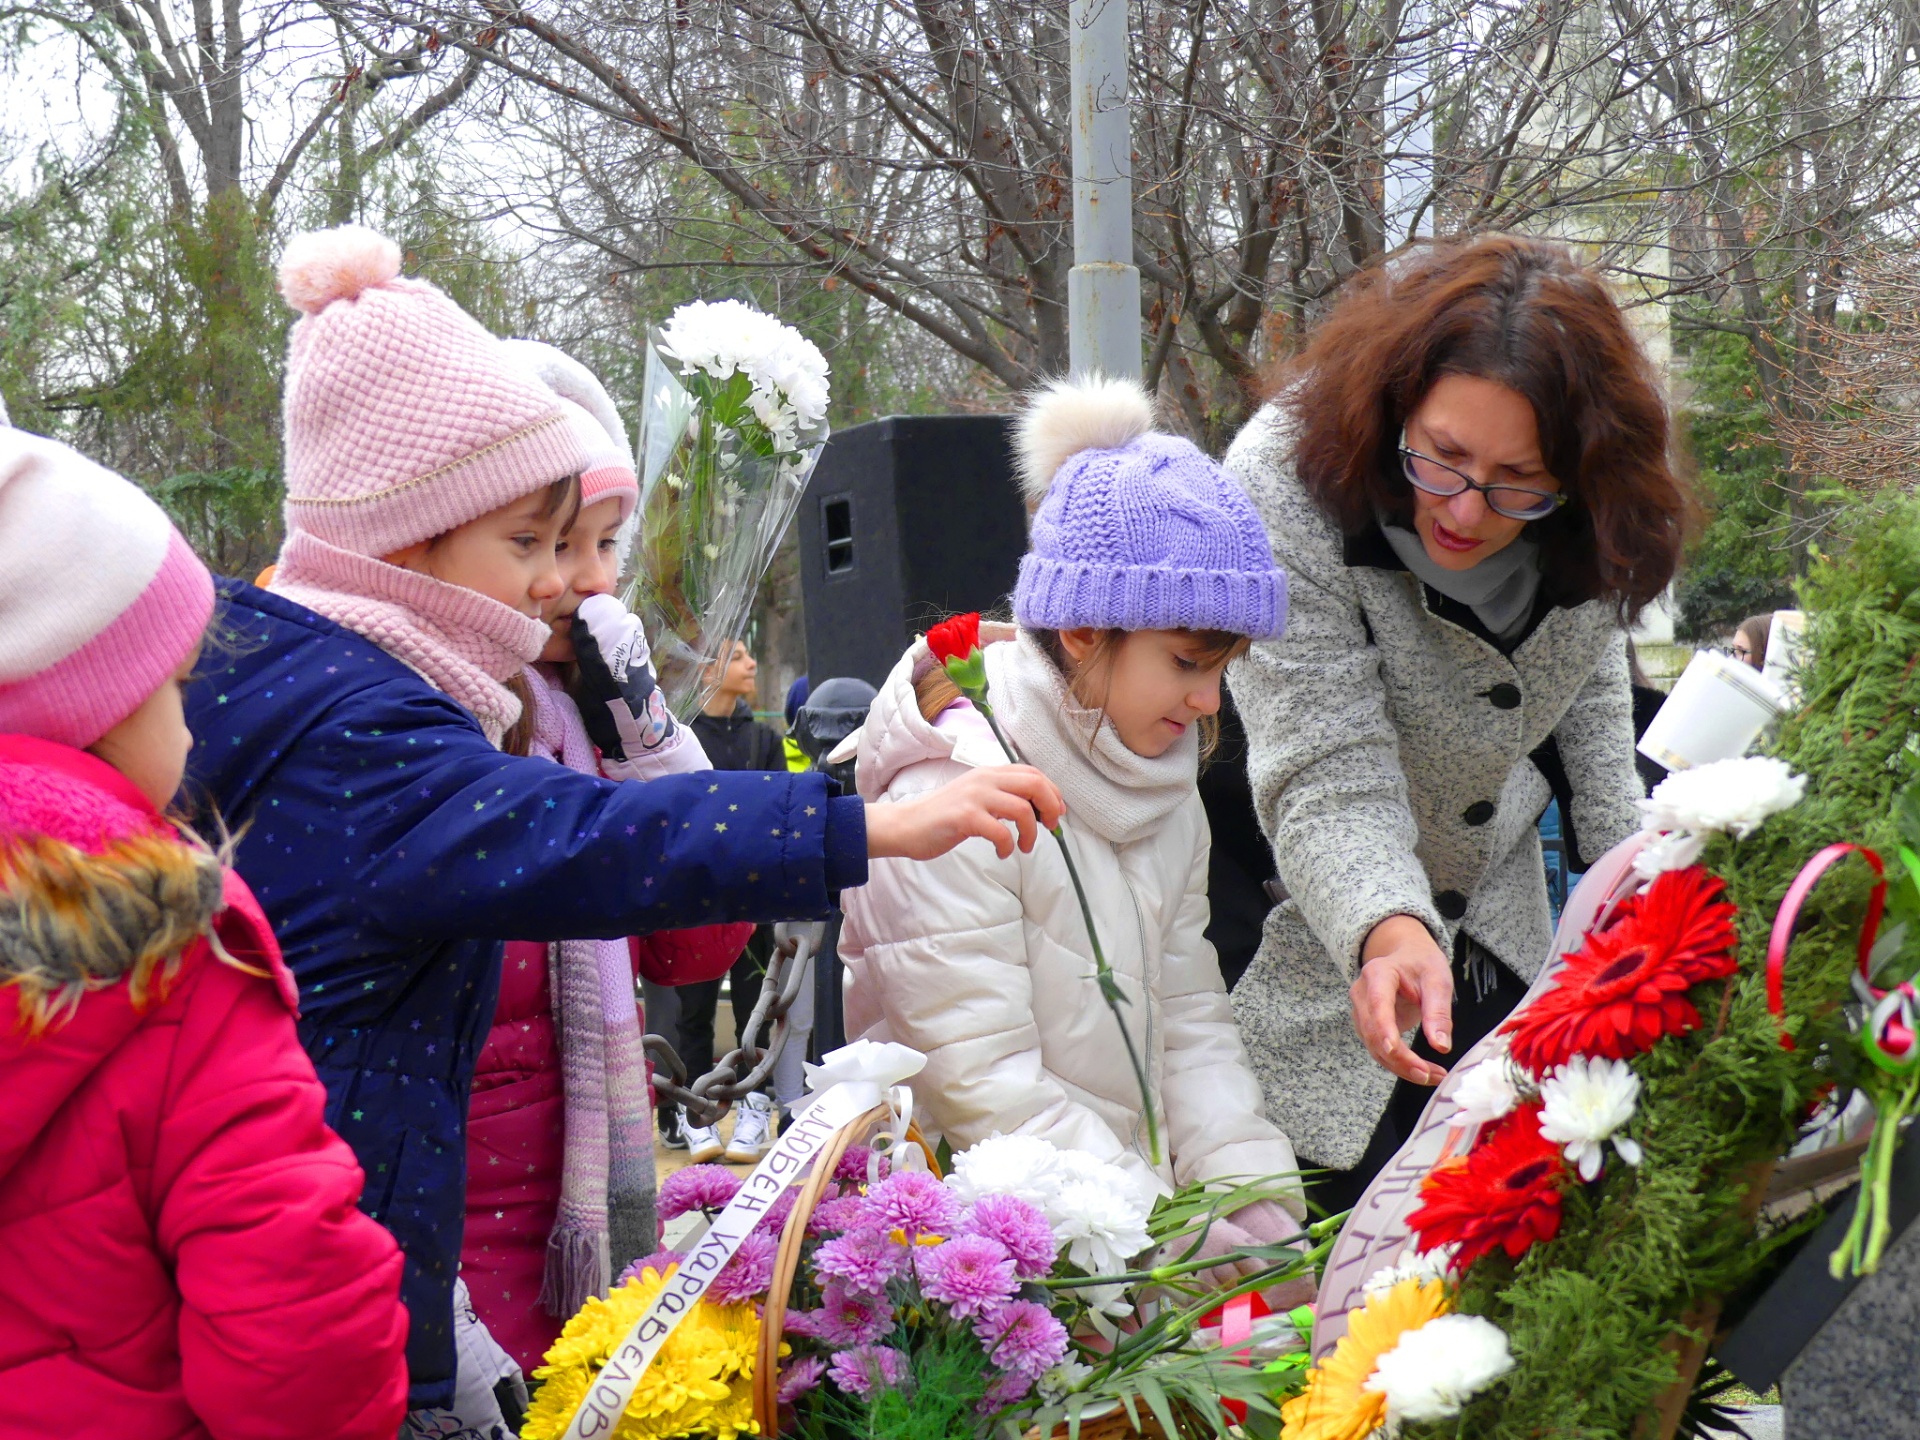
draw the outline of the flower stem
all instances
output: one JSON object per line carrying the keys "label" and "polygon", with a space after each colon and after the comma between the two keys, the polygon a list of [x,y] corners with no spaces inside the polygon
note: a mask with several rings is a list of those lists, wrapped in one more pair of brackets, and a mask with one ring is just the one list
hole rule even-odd
{"label": "flower stem", "polygon": [[[1126,1024],[1121,1007],[1129,1003],[1103,951],[1090,904],[1062,825],[1048,827],[1060,849],[1077,899],[1093,953],[1097,985],[1120,1030],[1141,1095],[1151,1163],[1159,1164],[1161,1160],[1158,1122],[1145,1066],[1131,1031]],[[983,689],[967,695],[985,719],[1011,764],[1025,763],[1000,725]]]}

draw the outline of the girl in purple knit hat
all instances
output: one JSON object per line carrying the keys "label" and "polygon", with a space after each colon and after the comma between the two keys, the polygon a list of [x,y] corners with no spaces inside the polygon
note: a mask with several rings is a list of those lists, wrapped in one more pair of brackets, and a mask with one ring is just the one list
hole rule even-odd
{"label": "girl in purple knit hat", "polygon": [[[1034,520],[1012,605],[1016,624],[984,650],[995,715],[1023,756],[1057,783],[1069,807],[1065,828],[1110,963],[1127,1000],[1119,1022],[1100,996],[1083,915],[1058,845],[1004,859],[974,841],[925,866],[876,862],[868,886],[844,898],[847,1033],[908,1044],[929,1057],[914,1085],[918,1115],[958,1151],[997,1132],[1032,1136],[1121,1165],[1149,1198],[1187,1183],[1293,1172],[1289,1139],[1264,1116],[1206,929],[1209,830],[1196,781],[1220,702],[1223,669],[1252,642],[1283,631],[1287,589],[1259,519],[1240,487],[1189,441],[1154,432],[1151,400],[1131,382],[1060,381],[1032,401],[1019,424],[1018,459]],[[858,789],[867,800],[911,801],[1003,758],[986,721],[934,664],[923,639],[899,662],[858,738]],[[1300,1231],[1295,1217],[1264,1201],[1215,1224],[1212,1245],[1282,1242]],[[1117,1026],[1124,1022],[1145,1064],[1165,1139],[1158,1164],[1152,1158],[1138,1084]]]}

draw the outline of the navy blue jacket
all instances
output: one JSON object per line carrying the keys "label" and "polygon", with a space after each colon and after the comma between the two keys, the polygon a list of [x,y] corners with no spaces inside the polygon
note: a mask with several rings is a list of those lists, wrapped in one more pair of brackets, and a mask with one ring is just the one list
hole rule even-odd
{"label": "navy blue jacket", "polygon": [[368,1176],[361,1207],[392,1230],[404,1253],[413,1407],[449,1404],[453,1395],[452,1287],[458,1267],[464,1206],[467,1108],[473,1071],[495,1009],[503,939],[608,938],[715,922],[827,916],[837,890],[865,883],[865,827],[859,801],[834,797],[818,775],[708,773],[620,785],[496,750],[469,712],[377,646],[296,604],[235,581],[221,580],[222,608],[185,704],[194,739],[187,793],[242,833],[235,864],[266,910],[301,989],[300,1034],[328,1092],[327,1122],[353,1146]]}

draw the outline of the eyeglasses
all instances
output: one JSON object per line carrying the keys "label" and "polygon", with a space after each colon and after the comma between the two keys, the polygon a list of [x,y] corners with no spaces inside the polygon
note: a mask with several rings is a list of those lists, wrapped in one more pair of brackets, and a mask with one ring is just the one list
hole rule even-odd
{"label": "eyeglasses", "polygon": [[1751,661],[1754,652],[1744,643],[1736,642],[1729,648],[1732,658],[1745,661]]}
{"label": "eyeglasses", "polygon": [[1451,466],[1407,447],[1404,434],[1398,449],[1406,479],[1419,490],[1440,497],[1453,497],[1470,490],[1481,493],[1492,510],[1505,517],[1525,521],[1544,519],[1569,500],[1567,494],[1540,491],[1524,487],[1503,485],[1485,486]]}

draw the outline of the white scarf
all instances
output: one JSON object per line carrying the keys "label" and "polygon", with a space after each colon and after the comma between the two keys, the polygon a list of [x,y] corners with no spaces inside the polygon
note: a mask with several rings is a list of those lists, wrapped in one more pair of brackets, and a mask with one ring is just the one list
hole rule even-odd
{"label": "white scarf", "polygon": [[1182,802],[1196,792],[1199,753],[1197,734],[1192,728],[1160,757],[1146,758],[1127,748],[1101,712],[1083,707],[1031,634],[1022,631],[1017,640],[985,646],[989,704],[1024,759],[1043,772],[1059,787],[1073,820],[1116,845],[1130,843],[1153,833]]}

